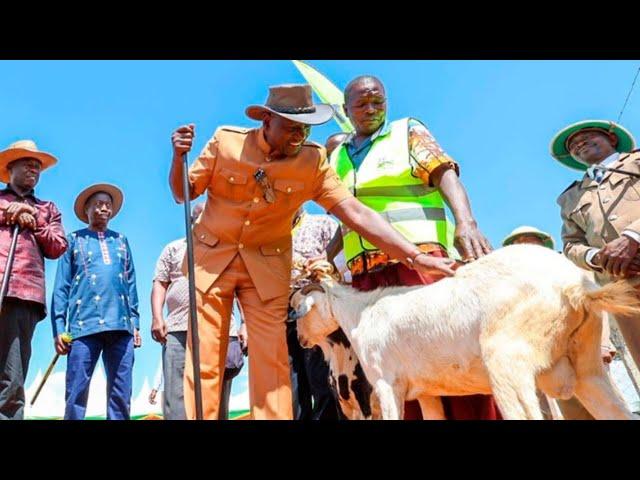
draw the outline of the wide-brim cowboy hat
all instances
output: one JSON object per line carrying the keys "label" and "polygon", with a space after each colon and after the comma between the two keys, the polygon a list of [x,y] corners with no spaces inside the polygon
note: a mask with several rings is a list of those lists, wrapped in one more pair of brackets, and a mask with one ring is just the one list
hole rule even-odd
{"label": "wide-brim cowboy hat", "polygon": [[617,136],[618,142],[615,148],[618,152],[630,152],[635,149],[635,140],[629,131],[620,125],[612,121],[604,120],[585,120],[570,125],[560,130],[552,139],[550,145],[550,153],[556,160],[568,167],[577,170],[586,171],[589,166],[576,160],[571,155],[568,149],[568,141],[572,135],[582,130],[598,130],[607,133],[612,133]]}
{"label": "wide-brim cowboy hat", "polygon": [[505,246],[511,245],[517,238],[523,235],[531,235],[539,237],[544,243],[544,246],[551,249],[555,249],[554,241],[551,235],[538,229],[534,227],[528,226],[520,226],[515,229],[503,240],[502,245]]}
{"label": "wide-brim cowboy hat", "polygon": [[57,160],[54,156],[46,152],[38,150],[35,142],[31,140],[21,140],[11,144],[8,148],[0,152],[0,181],[6,183],[10,183],[10,172],[7,166],[12,162],[24,158],[34,158],[40,161],[42,166],[40,171],[42,171],[56,164]]}
{"label": "wide-brim cowboy hat", "polygon": [[92,185],[82,191],[77,197],[74,204],[74,211],[77,217],[82,221],[89,224],[89,220],[85,208],[86,203],[90,198],[93,195],[97,193],[105,193],[111,196],[112,200],[112,214],[111,218],[114,218],[120,210],[124,201],[124,194],[119,188],[111,184],[102,183]]}
{"label": "wide-brim cowboy hat", "polygon": [[312,100],[312,90],[310,85],[304,84],[299,85],[295,84],[289,85],[281,85],[269,87],[269,95],[265,105],[252,105],[246,108],[245,114],[251,119],[261,121],[265,112],[269,112],[299,123],[310,125],[319,125],[328,122],[334,115],[334,111],[332,106],[325,104],[314,104]]}

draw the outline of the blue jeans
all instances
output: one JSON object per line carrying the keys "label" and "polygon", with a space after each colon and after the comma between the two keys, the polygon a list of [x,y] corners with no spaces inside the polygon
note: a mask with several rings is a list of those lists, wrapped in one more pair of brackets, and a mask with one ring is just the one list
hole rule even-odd
{"label": "blue jeans", "polygon": [[132,371],[134,360],[133,336],[125,331],[109,331],[86,336],[73,340],[67,361],[66,384],[66,395],[65,420],[84,420],[88,398],[90,383],[96,364],[101,353],[105,369],[107,386],[107,420],[128,420],[130,416],[130,406],[132,391]]}

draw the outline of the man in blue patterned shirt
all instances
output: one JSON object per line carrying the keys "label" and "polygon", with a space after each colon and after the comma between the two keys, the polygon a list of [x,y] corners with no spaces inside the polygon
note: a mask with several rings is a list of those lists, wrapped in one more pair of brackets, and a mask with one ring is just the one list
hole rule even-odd
{"label": "man in blue patterned shirt", "polygon": [[[51,316],[56,352],[62,355],[69,354],[66,374],[65,419],[83,419],[85,415],[90,383],[98,358],[102,354],[107,382],[107,419],[129,419],[132,388],[133,349],[140,346],[138,300],[133,261],[127,239],[121,234],[108,229],[108,222],[119,212],[123,202],[123,194],[117,187],[107,184],[97,184],[87,188],[77,196],[74,208],[76,214],[81,221],[88,223],[88,227],[72,233],[68,238],[69,248],[59,261],[52,300]],[[73,339],[71,344],[66,344],[60,336],[69,331]]]}

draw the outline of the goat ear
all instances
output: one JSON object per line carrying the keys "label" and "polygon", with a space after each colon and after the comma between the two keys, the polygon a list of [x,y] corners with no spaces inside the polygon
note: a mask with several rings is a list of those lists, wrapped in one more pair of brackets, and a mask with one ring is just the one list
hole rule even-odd
{"label": "goat ear", "polygon": [[315,301],[312,296],[306,296],[303,300],[298,307],[295,313],[297,319],[304,317],[314,307]]}

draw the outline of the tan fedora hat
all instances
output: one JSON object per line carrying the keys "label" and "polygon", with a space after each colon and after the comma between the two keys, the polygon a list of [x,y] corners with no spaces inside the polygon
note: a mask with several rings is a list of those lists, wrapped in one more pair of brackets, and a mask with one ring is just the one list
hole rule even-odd
{"label": "tan fedora hat", "polygon": [[74,212],[79,219],[85,223],[89,223],[88,217],[85,211],[85,205],[91,196],[97,193],[106,193],[110,195],[113,201],[112,210],[112,218],[114,218],[120,210],[124,201],[124,194],[119,188],[111,184],[102,183],[92,185],[83,190],[77,197],[74,204]]}
{"label": "tan fedora hat", "polygon": [[20,140],[13,143],[6,149],[0,152],[0,182],[9,183],[10,179],[10,172],[7,167],[12,162],[24,158],[36,158],[42,163],[42,171],[56,164],[57,160],[54,156],[46,152],[40,151],[33,140]]}
{"label": "tan fedora hat", "polygon": [[319,125],[327,122],[333,117],[335,113],[332,106],[325,104],[314,104],[312,100],[312,90],[310,85],[306,84],[289,84],[269,87],[269,94],[265,105],[252,105],[248,107],[245,112],[248,117],[254,120],[262,121],[264,112],[270,112],[296,122],[309,125]]}

